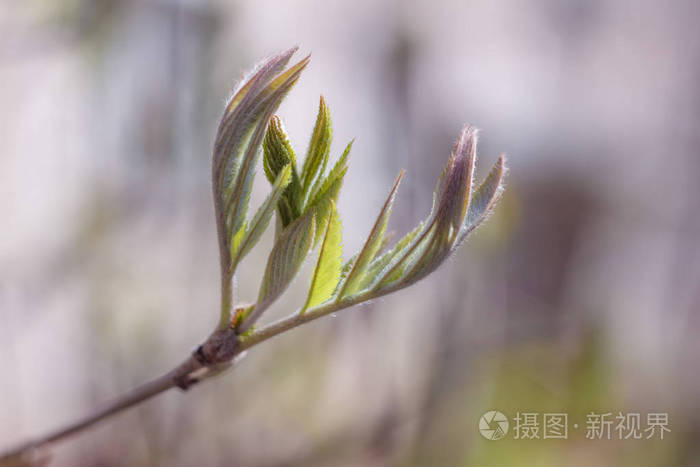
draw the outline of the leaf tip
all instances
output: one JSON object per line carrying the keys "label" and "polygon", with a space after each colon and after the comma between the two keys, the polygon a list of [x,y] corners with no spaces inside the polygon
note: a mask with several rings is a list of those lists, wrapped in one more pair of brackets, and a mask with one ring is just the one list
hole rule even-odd
{"label": "leaf tip", "polygon": [[405,174],[405,170],[406,169],[402,168],[399,173],[396,180],[395,184],[397,184],[401,181]]}
{"label": "leaf tip", "polygon": [[476,149],[478,138],[478,134],[479,130],[474,127],[470,124],[464,125],[464,127],[453,150],[453,157],[467,158],[470,165],[473,165],[476,154]]}
{"label": "leaf tip", "polygon": [[311,60],[311,53],[310,53],[300,60],[300,61],[297,65],[301,67],[301,68],[305,68],[309,63]]}

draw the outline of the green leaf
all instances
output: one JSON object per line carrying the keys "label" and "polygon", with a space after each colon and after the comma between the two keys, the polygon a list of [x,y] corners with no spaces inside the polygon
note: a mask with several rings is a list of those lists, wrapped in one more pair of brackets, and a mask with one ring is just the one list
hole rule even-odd
{"label": "green leaf", "polygon": [[280,201],[279,208],[280,219],[284,228],[300,216],[304,197],[299,177],[296,170],[295,155],[281,121],[278,116],[273,116],[268,127],[263,143],[264,157],[263,157],[265,172],[268,179],[272,184],[280,169],[290,163],[292,167],[291,181],[284,193],[284,199]]}
{"label": "green leaf", "polygon": [[365,280],[361,283],[361,288],[364,288],[368,286],[398,257],[405,252],[408,247],[416,237],[422,230],[424,226],[424,222],[421,222],[415,229],[408,233],[398,241],[394,247],[372,261],[368,269],[368,272]]}
{"label": "green leaf", "polygon": [[309,197],[308,206],[312,205],[324,198],[330,198],[337,202],[337,196],[348,168],[347,165],[347,160],[355,140],[351,140],[347,145],[343,153],[329,173],[312,191]]}
{"label": "green leaf", "polygon": [[405,287],[411,283],[410,280],[415,277],[414,273],[419,264],[428,260],[435,259],[436,250],[442,243],[439,239],[445,240],[438,227],[438,223],[434,221],[418,227],[416,235],[411,235],[416,238],[409,245],[395,255],[387,266],[378,274],[378,278],[374,281],[373,290],[385,292],[383,293]]}
{"label": "green leaf", "polygon": [[341,179],[337,179],[323,195],[307,208],[307,211],[313,211],[316,216],[316,238],[314,243],[314,247],[325,229],[325,228],[331,213],[332,204],[336,201],[342,185],[342,177]]}
{"label": "green leaf", "polygon": [[437,224],[431,231],[431,235],[426,237],[415,252],[413,259],[409,264],[401,280],[401,287],[405,287],[414,283],[435,270],[449,255],[452,251],[454,229],[450,226],[442,228],[441,224]]}
{"label": "green leaf", "polygon": [[320,239],[325,229],[331,210],[331,203],[337,203],[338,196],[343,184],[344,176],[347,171],[347,167],[346,163],[351,144],[350,143],[327,177],[322,180],[320,178],[314,198],[309,198],[308,203],[304,209],[304,212],[313,211],[316,216],[316,237],[314,243],[314,247]]}
{"label": "green leaf", "polygon": [[212,173],[220,252],[222,259],[222,285],[230,280],[233,273],[230,267],[231,255],[233,239],[241,240],[240,233],[246,222],[247,212],[258,153],[267,123],[272,114],[286,94],[297,81],[302,71],[309,61],[308,56],[284,72],[281,72],[297,48],[293,48],[263,61],[253,73],[243,81],[225,107],[215,142]]}
{"label": "green leaf", "polygon": [[374,289],[386,292],[410,285],[436,269],[454,249],[455,243],[466,216],[470,198],[476,146],[476,134],[469,125],[463,130],[450,158],[436,189],[435,199],[438,201],[423,228],[409,247],[404,249],[379,276]]}
{"label": "green leaf", "polygon": [[261,110],[265,107],[260,105],[269,96],[269,92],[264,92],[265,88],[284,67],[297,48],[293,48],[263,61],[252,76],[243,80],[238,89],[227,104],[220,124],[216,139],[214,153],[214,177],[215,193],[219,196],[231,194],[223,192],[237,177],[242,159],[242,151],[250,139],[253,129],[259,121]]}
{"label": "green leaf", "polygon": [[[382,255],[387,252],[389,246],[396,234],[396,230],[392,230],[385,233],[378,251],[377,255]],[[378,259],[378,257],[374,259]]]}
{"label": "green leaf", "polygon": [[260,237],[267,227],[279,201],[291,179],[292,165],[288,164],[278,174],[270,192],[258,210],[247,228],[244,237],[239,241],[232,242],[231,263],[231,268],[235,268],[238,263],[252,248],[258,241]]}
{"label": "green leaf", "polygon": [[316,214],[316,228],[317,236],[315,242],[319,240],[320,232],[324,231],[327,220],[330,213],[331,202],[336,203],[347,171],[347,159],[352,146],[352,140],[347,146],[344,152],[326,177],[321,182],[320,178],[312,191],[312,195],[309,199],[308,204],[305,210],[313,210]]}
{"label": "green leaf", "polygon": [[241,160],[238,148],[242,147],[245,140],[250,138],[251,129],[255,126],[256,120],[254,112],[256,101],[260,100],[263,88],[283,69],[297,48],[295,47],[263,61],[249,76],[243,79],[226,106],[218,130],[215,144],[213,165],[214,169],[214,182],[217,195],[221,195],[223,189],[229,186],[231,180],[236,178],[240,165]]}
{"label": "green leaf", "polygon": [[332,130],[330,113],[323,96],[321,96],[319,106],[318,114],[301,174],[303,191],[308,196],[313,182],[319,177],[323,175],[328,160],[332,136]]}
{"label": "green leaf", "polygon": [[397,178],[393,187],[366,241],[344,283],[337,297],[342,298],[354,294],[360,290],[360,283],[368,282],[367,278],[363,280],[368,266],[375,257],[381,246],[387,226],[392,206],[396,191],[404,173],[403,169]]}
{"label": "green leaf", "polygon": [[345,280],[352,269],[356,260],[357,260],[358,254],[356,254],[351,257],[342,265],[340,274],[340,278],[338,283],[333,293],[334,296],[338,296],[340,289],[344,284]]}
{"label": "green leaf", "polygon": [[291,163],[295,173],[296,167],[295,154],[287,135],[281,120],[277,115],[273,115],[269,122],[268,128],[263,141],[264,160],[265,175],[272,184],[281,170]]}
{"label": "green leaf", "polygon": [[319,255],[318,261],[312,279],[308,297],[306,303],[302,309],[302,313],[306,310],[322,303],[330,299],[337,286],[341,276],[342,254],[342,228],[340,218],[335,203],[331,202],[331,209]]}
{"label": "green leaf", "polygon": [[269,255],[266,268],[255,309],[239,328],[241,333],[245,332],[255,321],[284,291],[296,275],[310,249],[314,234],[314,218],[313,213],[307,213],[288,226],[279,236]]}
{"label": "green leaf", "polygon": [[[230,244],[230,254],[232,261],[238,263],[234,259],[236,255],[239,251],[242,243],[244,239],[247,235],[247,228],[248,226],[246,221],[232,237]],[[235,266],[230,266],[230,268],[235,268]]]}
{"label": "green leaf", "polygon": [[277,77],[265,88],[261,92],[261,99],[256,104],[252,113],[255,117],[257,123],[243,152],[238,174],[227,189],[231,193],[223,199],[224,209],[223,213],[227,228],[228,235],[237,230],[245,219],[251,191],[257,156],[267,124],[272,114],[279,105],[286,94],[297,81],[302,70],[306,66],[306,62],[302,61]]}
{"label": "green leaf", "polygon": [[344,279],[349,274],[353,267],[356,260],[357,260],[358,254],[355,254],[346,261],[343,265],[341,269],[341,278]]}
{"label": "green leaf", "polygon": [[460,244],[466,236],[479,226],[493,209],[500,198],[503,191],[503,187],[505,172],[505,158],[502,154],[492,168],[489,174],[473,195],[468,210],[464,224],[459,234],[456,245]]}

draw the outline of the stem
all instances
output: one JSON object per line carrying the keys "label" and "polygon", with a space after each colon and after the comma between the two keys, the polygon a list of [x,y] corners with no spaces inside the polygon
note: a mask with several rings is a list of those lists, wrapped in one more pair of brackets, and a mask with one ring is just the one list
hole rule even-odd
{"label": "stem", "polygon": [[[223,330],[229,327],[231,318],[232,290],[232,277],[222,269],[221,274],[221,306],[219,322],[217,328],[219,330]],[[222,264],[222,267],[229,267]]]}
{"label": "stem", "polygon": [[227,327],[230,319],[230,315],[232,300],[232,275],[229,271],[231,262],[230,257],[230,253],[226,239],[225,219],[222,209],[222,201],[219,190],[221,180],[218,178],[223,177],[223,171],[217,173],[217,165],[215,162],[212,167],[212,186],[216,217],[217,237],[219,249],[220,267],[221,305],[219,323],[217,329],[222,330]]}
{"label": "stem", "polygon": [[238,354],[258,344],[274,337],[286,331],[294,328],[300,325],[314,320],[372,298],[371,291],[350,297],[346,299],[333,302],[328,302],[302,312],[297,312],[272,323],[256,331],[249,336],[240,339],[237,349]]}

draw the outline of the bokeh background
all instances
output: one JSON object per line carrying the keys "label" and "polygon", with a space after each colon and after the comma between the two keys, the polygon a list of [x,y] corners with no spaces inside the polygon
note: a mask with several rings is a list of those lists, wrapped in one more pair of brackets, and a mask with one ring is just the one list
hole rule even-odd
{"label": "bokeh background", "polygon": [[[334,116],[334,157],[356,136],[339,208],[344,222],[346,258],[360,247],[398,170],[407,168],[390,227],[404,233],[428,213],[433,188],[462,124],[469,122],[482,129],[478,173],[483,177],[500,152],[508,153],[511,167],[506,194],[494,215],[443,268],[410,289],[305,326],[251,350],[232,373],[183,393],[172,391],[51,450],[55,466],[562,466],[700,466],[700,156],[700,35],[697,30],[700,6],[696,1],[601,0],[339,1],[73,0],[69,1],[7,0],[0,3],[0,183],[0,449],[60,425],[173,366],[202,340],[217,320],[218,260],[209,180],[211,147],[225,98],[243,73],[262,57],[297,44],[313,55],[310,67],[280,109],[298,153],[304,153],[322,92]],[[480,415],[495,408],[513,420],[518,412],[563,412],[569,415],[568,440],[484,439],[477,430]],[[593,413],[668,413],[670,431],[663,440],[586,440],[586,415]],[[254,300],[271,238],[268,234],[239,270],[239,299]],[[303,302],[309,264],[266,321],[285,315]],[[253,204],[266,195],[267,181],[257,177]]]}

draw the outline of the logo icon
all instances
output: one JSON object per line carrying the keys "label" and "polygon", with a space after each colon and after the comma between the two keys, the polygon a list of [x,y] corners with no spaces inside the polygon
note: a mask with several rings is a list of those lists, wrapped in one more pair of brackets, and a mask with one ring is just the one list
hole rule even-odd
{"label": "logo icon", "polygon": [[482,415],[479,421],[479,431],[483,437],[489,440],[500,440],[507,434],[509,427],[509,423],[507,417],[502,413],[498,411],[489,411]]}

